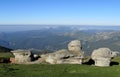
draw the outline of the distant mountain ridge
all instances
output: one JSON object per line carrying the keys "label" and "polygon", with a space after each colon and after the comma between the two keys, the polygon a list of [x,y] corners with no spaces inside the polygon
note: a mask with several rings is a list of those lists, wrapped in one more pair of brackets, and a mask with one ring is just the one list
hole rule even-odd
{"label": "distant mountain ridge", "polygon": [[12,32],[23,31],[36,30],[51,29],[59,29],[57,28],[67,29],[68,28],[74,30],[72,29],[77,30],[75,29],[80,30],[120,30],[120,25],[116,26],[113,25],[113,26],[106,25],[108,26],[104,25],[106,26],[102,25],[0,25],[0,32]]}
{"label": "distant mountain ridge", "polygon": [[0,46],[0,52],[10,52],[12,49],[7,48],[2,46]]}
{"label": "distant mountain ridge", "polygon": [[[62,27],[46,28],[38,30],[23,31],[13,32],[6,33],[2,33],[2,36],[0,36],[0,45],[13,49],[33,49],[46,50],[55,51],[60,49],[64,49],[67,48],[67,44],[72,40],[74,40],[76,39],[81,41],[83,46],[83,51],[84,51],[89,54],[90,53],[95,49],[102,47],[107,47],[113,50],[118,51],[119,51],[120,43],[120,32],[119,27],[114,27],[114,28],[112,27],[107,30],[108,29],[102,29],[102,28],[98,30],[99,27],[97,27],[93,29],[93,27],[89,28],[89,27],[85,30],[80,27],[81,28],[73,27],[68,27],[64,26],[66,27]],[[118,30],[114,30],[114,29],[118,28]],[[113,30],[111,29],[113,28]]]}

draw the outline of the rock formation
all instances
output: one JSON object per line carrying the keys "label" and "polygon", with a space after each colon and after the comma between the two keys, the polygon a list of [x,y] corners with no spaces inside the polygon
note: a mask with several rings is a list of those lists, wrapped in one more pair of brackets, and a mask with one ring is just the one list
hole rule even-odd
{"label": "rock formation", "polygon": [[[34,55],[28,50],[18,50],[10,51],[14,54],[15,58],[15,63],[22,64],[38,64],[42,63],[57,64],[82,64],[83,60],[83,56],[84,58],[83,53],[81,47],[82,47],[81,44],[82,43],[78,40],[75,40],[71,41],[68,45],[68,49],[64,49],[56,51],[56,52],[44,54],[37,56],[39,55],[35,54]],[[33,57],[34,59],[38,59],[39,60],[32,61]]]}
{"label": "rock formation", "polygon": [[[33,55],[29,50],[17,50],[11,51],[15,57],[14,62],[14,63],[21,64],[42,64],[46,63],[53,64],[82,64],[83,62],[84,54],[83,54],[81,42],[78,40],[75,40],[71,41],[68,45],[68,49],[64,49],[56,51],[56,52],[44,54],[40,55],[36,54]],[[95,50],[94,50],[91,56],[92,60],[94,60],[95,64],[95,66],[110,66],[111,59],[116,56],[120,54],[119,52],[114,52],[112,51],[108,48],[100,48]],[[33,60],[34,58],[34,62]]]}
{"label": "rock formation", "polygon": [[68,45],[68,50],[65,49],[59,50],[55,52],[42,55],[41,56],[42,61],[49,62],[47,63],[54,64],[82,64],[83,60],[82,62],[83,57],[83,53],[81,47],[81,42],[78,40],[73,40],[75,41],[71,41]]}
{"label": "rock formation", "polygon": [[69,52],[77,56],[83,57],[82,46],[80,41],[78,40],[74,40],[72,41],[68,44],[68,48]]}
{"label": "rock formation", "polygon": [[72,54],[67,51],[69,50],[64,49],[51,53],[41,55],[42,59],[45,59],[45,61],[51,64],[60,64],[62,61],[62,59],[69,58],[70,56],[74,56]]}
{"label": "rock formation", "polygon": [[32,53],[30,51],[26,50],[19,50],[21,49],[17,50],[11,51],[15,57],[15,63],[22,64],[24,64],[28,62],[31,62],[32,58]]}
{"label": "rock formation", "polygon": [[95,50],[94,50],[91,56],[91,57],[95,62],[95,66],[110,66],[110,64],[112,57],[114,57],[113,51],[112,51],[108,48],[100,48]]}

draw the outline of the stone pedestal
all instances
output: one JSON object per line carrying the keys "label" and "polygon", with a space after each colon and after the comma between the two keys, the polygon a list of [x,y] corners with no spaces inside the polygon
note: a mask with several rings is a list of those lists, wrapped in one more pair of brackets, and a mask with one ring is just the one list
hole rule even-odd
{"label": "stone pedestal", "polygon": [[28,62],[31,62],[32,57],[30,56],[32,55],[30,51],[26,50],[13,50],[15,51],[11,51],[15,57],[15,63],[20,64],[24,64]]}
{"label": "stone pedestal", "polygon": [[94,61],[95,62],[95,66],[110,66],[110,63],[113,56],[114,58],[113,52],[114,51],[112,51],[108,48],[98,48],[100,49],[95,49],[92,53],[91,57]]}
{"label": "stone pedestal", "polygon": [[110,58],[97,58],[99,59],[95,60],[95,66],[102,66],[100,67],[106,66],[110,66],[110,62],[111,62]]}

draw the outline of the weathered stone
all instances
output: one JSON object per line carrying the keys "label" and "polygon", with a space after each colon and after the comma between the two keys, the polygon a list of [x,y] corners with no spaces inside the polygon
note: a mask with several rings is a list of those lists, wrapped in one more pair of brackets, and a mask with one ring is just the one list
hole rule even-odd
{"label": "weathered stone", "polygon": [[15,63],[22,64],[23,62],[23,64],[27,62],[31,62],[32,56],[31,58],[32,53],[30,51],[26,50],[13,50],[15,51],[11,51],[15,57]]}
{"label": "weathered stone", "polygon": [[111,58],[97,58],[95,61],[95,66],[110,66]]}
{"label": "weathered stone", "polygon": [[120,56],[120,52],[116,51],[114,51],[113,53],[112,51],[112,56],[115,57]]}
{"label": "weathered stone", "polygon": [[32,55],[30,51],[28,50],[19,50],[11,51],[15,56],[15,63],[17,63],[21,64],[19,63],[24,64],[41,64],[45,63],[54,64],[82,64],[83,57],[83,53],[81,48],[81,44],[80,41],[76,40],[72,41],[68,44],[68,50],[66,49],[59,50],[55,52],[51,53],[50,53],[39,55],[34,54],[33,57],[34,57],[34,61],[31,62],[31,57],[32,59],[31,55]]}
{"label": "weathered stone", "polygon": [[68,45],[68,50],[65,49],[59,50],[55,52],[42,55],[41,56],[42,59],[45,59],[46,62],[52,64],[82,64],[83,60],[82,62],[83,58],[83,53],[81,47],[81,42],[78,40],[73,40],[75,41],[71,41]]}
{"label": "weathered stone", "polygon": [[51,53],[41,55],[42,60],[44,58],[46,62],[50,63],[51,64],[58,64],[58,62],[62,59],[67,58],[71,56],[74,56],[66,50],[64,49]]}
{"label": "weathered stone", "polygon": [[83,57],[82,46],[80,41],[78,40],[74,40],[72,41],[68,44],[68,48],[69,52],[70,52],[75,55]]}
{"label": "weathered stone", "polygon": [[81,59],[72,57],[70,58],[57,60],[57,64],[82,64],[83,60],[80,58]]}
{"label": "weathered stone", "polygon": [[115,56],[111,53],[114,53],[108,48],[100,48],[95,50],[94,50],[91,56],[91,57],[95,62],[95,66],[110,66],[111,58]]}

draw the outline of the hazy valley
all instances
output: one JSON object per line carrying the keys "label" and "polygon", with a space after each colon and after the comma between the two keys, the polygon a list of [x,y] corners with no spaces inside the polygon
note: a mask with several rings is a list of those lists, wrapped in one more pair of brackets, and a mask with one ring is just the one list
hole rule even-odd
{"label": "hazy valley", "polygon": [[107,47],[111,49],[112,50],[119,51],[120,41],[120,34],[119,27],[115,27],[109,26],[103,27],[97,26],[99,27],[93,26],[87,26],[89,27],[83,26],[65,26],[49,27],[45,26],[38,30],[29,30],[21,31],[5,32],[1,32],[0,35],[0,45],[6,47],[13,49],[32,49],[37,51],[41,50],[45,50],[49,52],[52,52],[60,49],[64,49],[67,48],[67,44],[72,40],[76,40],[74,39],[80,40],[82,41],[83,49],[83,51],[87,54],[91,54],[91,52],[95,49],[102,47]]}

